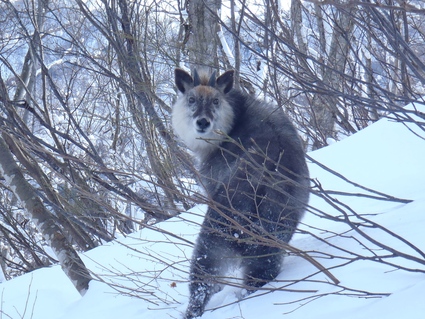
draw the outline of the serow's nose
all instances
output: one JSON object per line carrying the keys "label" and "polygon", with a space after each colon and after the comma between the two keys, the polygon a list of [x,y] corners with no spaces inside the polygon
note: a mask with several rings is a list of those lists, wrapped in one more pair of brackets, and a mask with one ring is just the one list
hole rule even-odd
{"label": "serow's nose", "polygon": [[205,118],[200,118],[202,119],[198,119],[196,122],[197,125],[199,130],[204,131],[210,126],[210,122]]}

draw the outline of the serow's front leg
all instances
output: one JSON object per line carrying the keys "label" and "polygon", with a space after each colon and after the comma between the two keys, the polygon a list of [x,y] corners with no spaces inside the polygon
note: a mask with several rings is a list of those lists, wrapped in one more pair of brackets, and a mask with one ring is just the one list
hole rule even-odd
{"label": "serow's front leg", "polygon": [[208,302],[213,294],[217,292],[219,286],[218,281],[225,268],[224,251],[222,241],[215,236],[208,235],[204,232],[199,238],[192,258],[190,276],[190,287],[189,285],[190,296],[189,303],[185,314],[184,319],[190,319],[198,317],[202,315]]}

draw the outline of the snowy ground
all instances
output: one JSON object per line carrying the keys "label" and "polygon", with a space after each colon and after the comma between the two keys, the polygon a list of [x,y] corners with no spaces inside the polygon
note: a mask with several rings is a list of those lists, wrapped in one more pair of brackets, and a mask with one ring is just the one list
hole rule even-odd
{"label": "snowy ground", "polygon": [[[316,213],[307,213],[300,228],[310,234],[296,234],[291,244],[299,249],[308,251],[341,282],[338,286],[334,285],[326,274],[321,273],[307,261],[297,256],[286,256],[282,272],[276,281],[267,286],[281,289],[260,291],[238,302],[237,296],[241,294],[240,288],[226,287],[212,299],[203,318],[243,318],[248,319],[288,317],[292,319],[375,318],[425,318],[425,265],[412,260],[424,258],[405,242],[376,227],[360,227],[368,235],[389,247],[412,256],[411,260],[394,256],[382,259],[397,266],[385,265],[376,257],[391,254],[371,243],[343,223],[324,218],[320,210],[333,216],[339,216],[333,207],[314,194],[310,203]],[[83,255],[84,262],[99,277],[99,281],[92,281],[88,292],[81,298],[58,266],[38,270],[7,282],[0,284],[1,301],[0,318],[67,319],[101,319],[180,318],[185,309],[188,298],[187,281],[188,258],[205,208],[201,206],[179,217],[161,224],[162,232],[146,229],[113,243],[95,249]],[[364,217],[392,231],[425,252],[425,168],[425,140],[413,134],[412,130],[423,137],[425,133],[413,125],[407,126],[385,118],[351,137],[308,155],[355,182],[372,189],[400,198],[414,200],[408,204],[371,199],[355,196],[338,196],[338,199],[362,216],[350,216],[355,222]],[[310,164],[311,176],[317,179],[325,190],[350,191],[354,193],[365,192],[332,175],[316,165]],[[353,252],[357,254],[357,260],[341,266],[356,257]],[[401,270],[399,266],[407,268],[420,271]],[[327,258],[328,253],[339,258]],[[371,293],[379,294],[373,299]]]}

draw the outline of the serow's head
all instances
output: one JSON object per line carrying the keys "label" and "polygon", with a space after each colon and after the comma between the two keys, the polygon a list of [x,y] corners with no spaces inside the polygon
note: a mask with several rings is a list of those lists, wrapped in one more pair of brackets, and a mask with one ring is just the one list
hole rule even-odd
{"label": "serow's head", "polygon": [[175,69],[175,83],[177,88],[181,94],[178,98],[173,108],[172,121],[173,127],[176,132],[189,148],[196,153],[201,156],[213,150],[222,141],[224,136],[229,133],[232,127],[234,118],[234,112],[226,97],[233,87],[234,75],[234,70],[227,71],[217,78],[214,71],[210,76],[205,74],[200,74],[195,70],[193,76],[181,69]]}

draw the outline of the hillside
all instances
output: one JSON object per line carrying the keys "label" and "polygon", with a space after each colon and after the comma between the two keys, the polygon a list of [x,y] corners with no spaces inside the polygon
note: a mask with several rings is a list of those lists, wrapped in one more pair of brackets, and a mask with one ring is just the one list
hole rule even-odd
{"label": "hillside", "polygon": [[[425,224],[425,133],[414,125],[407,125],[388,119],[383,119],[347,139],[309,154],[314,159],[352,181],[366,187],[395,197],[413,201],[407,203],[369,198],[377,195],[358,188],[310,162],[311,176],[318,181],[323,189],[365,194],[369,196],[348,196],[328,193],[344,203],[326,201],[318,196],[313,195],[310,204],[312,212],[306,214],[301,227],[304,232],[296,235],[291,244],[299,249],[308,251],[341,282],[338,286],[332,284],[327,276],[320,272],[307,261],[297,256],[285,257],[284,268],[276,281],[268,286],[282,289],[260,291],[239,302],[237,297],[242,293],[238,287],[226,287],[211,300],[209,307],[219,309],[205,312],[203,319],[221,318],[269,319],[286,317],[291,319],[376,318],[423,318],[425,311],[423,296],[425,289],[425,264],[415,262],[424,258],[401,238],[425,252],[425,245],[423,228]],[[188,296],[186,277],[191,249],[190,243],[195,240],[204,207],[201,206],[159,225],[160,229],[145,229],[131,236],[97,248],[83,255],[84,262],[102,280],[92,282],[86,295],[81,298],[58,266],[38,270],[1,284],[1,318],[64,319],[101,319],[179,318],[185,309]],[[407,254],[413,258],[396,256],[371,242],[342,222],[324,218],[324,214],[339,216],[338,206],[351,212],[349,217],[353,222],[364,221],[363,217],[383,227],[370,223],[358,229],[388,247]],[[391,236],[387,229],[401,237]]]}

